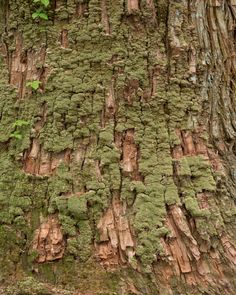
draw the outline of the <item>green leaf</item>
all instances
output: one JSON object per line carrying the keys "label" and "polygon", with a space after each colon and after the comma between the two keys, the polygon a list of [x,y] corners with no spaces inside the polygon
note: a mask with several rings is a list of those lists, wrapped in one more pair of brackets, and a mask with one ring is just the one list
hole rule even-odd
{"label": "green leaf", "polygon": [[48,16],[47,15],[44,11],[44,9],[43,11],[41,7],[40,9],[36,10],[37,11],[32,14],[32,18],[35,19],[39,17],[40,18],[46,20],[48,20]]}
{"label": "green leaf", "polygon": [[46,8],[49,4],[49,0],[41,0],[41,2]]}
{"label": "green leaf", "polygon": [[46,13],[42,12],[40,12],[38,16],[42,19],[47,20],[48,20],[48,17]]}
{"label": "green leaf", "polygon": [[28,87],[30,87],[34,90],[36,90],[40,87],[38,86],[42,83],[38,80],[35,80],[31,82],[27,82],[26,85]]}
{"label": "green leaf", "polygon": [[32,18],[35,19],[39,16],[39,12],[35,12],[32,14]]}
{"label": "green leaf", "polygon": [[21,127],[22,126],[29,125],[29,122],[24,120],[18,119],[18,121],[17,119],[13,125],[13,127],[17,127],[17,126]]}
{"label": "green leaf", "polygon": [[48,0],[33,0],[33,3],[40,3],[46,7],[48,6],[50,1]]}
{"label": "green leaf", "polygon": [[22,139],[22,134],[19,133],[19,131],[15,131],[10,134],[10,138]]}

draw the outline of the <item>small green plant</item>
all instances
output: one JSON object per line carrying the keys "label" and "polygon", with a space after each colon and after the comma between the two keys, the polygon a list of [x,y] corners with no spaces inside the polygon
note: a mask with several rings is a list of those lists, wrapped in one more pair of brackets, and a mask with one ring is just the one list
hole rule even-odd
{"label": "small green plant", "polygon": [[29,122],[24,120],[19,119],[15,121],[13,125],[14,129],[16,127],[20,127],[24,126],[29,125]]}
{"label": "small green plant", "polygon": [[48,6],[50,1],[48,0],[36,0],[32,1],[35,3],[39,3],[45,6],[46,8]]}
{"label": "small green plant", "polygon": [[32,17],[33,19],[40,18],[44,20],[48,20],[48,16],[45,10],[45,8],[47,8],[49,4],[49,0],[33,0],[33,3],[37,3],[41,6],[32,14]]}
{"label": "small green plant", "polygon": [[44,20],[48,20],[48,17],[46,13],[41,9],[37,9],[32,15],[32,17],[33,19],[40,18]]}
{"label": "small green plant", "polygon": [[39,85],[42,83],[38,80],[34,80],[34,81],[27,82],[26,85],[27,87],[31,87],[32,89],[36,91],[39,87]]}
{"label": "small green plant", "polygon": [[24,120],[19,119],[17,120],[13,123],[13,128],[17,128],[17,130],[13,131],[10,135],[10,138],[22,139],[22,133],[18,129],[22,127],[25,126],[29,125],[29,122]]}
{"label": "small green plant", "polygon": [[22,134],[17,130],[15,131],[10,134],[10,138],[22,139]]}

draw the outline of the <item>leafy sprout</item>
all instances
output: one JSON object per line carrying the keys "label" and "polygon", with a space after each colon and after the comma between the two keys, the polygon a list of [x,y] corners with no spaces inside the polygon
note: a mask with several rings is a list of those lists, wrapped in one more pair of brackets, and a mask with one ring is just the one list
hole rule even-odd
{"label": "leafy sprout", "polygon": [[49,0],[33,0],[33,3],[39,4],[40,6],[32,15],[32,17],[33,19],[40,18],[44,20],[48,20],[48,16],[44,9],[48,7],[50,2]]}
{"label": "leafy sprout", "polygon": [[27,87],[31,87],[32,89],[36,91],[39,87],[39,85],[42,83],[38,80],[34,80],[34,81],[27,82],[26,85]]}
{"label": "leafy sprout", "polygon": [[[19,119],[15,121],[12,126],[14,128],[19,128],[17,127],[22,128],[20,127],[25,126],[29,125],[29,122],[24,120]],[[13,131],[10,135],[10,138],[15,138],[20,140],[23,137],[20,131],[18,130]]]}
{"label": "leafy sprout", "polygon": [[40,18],[44,20],[48,20],[48,16],[47,15],[42,9],[38,9],[37,11],[32,14],[32,18],[35,19],[39,17]]}
{"label": "leafy sprout", "polygon": [[19,119],[15,121],[13,125],[13,128],[17,127],[21,127],[24,126],[29,125],[29,122],[24,120]]}
{"label": "leafy sprout", "polygon": [[46,8],[48,6],[50,1],[48,0],[33,0],[34,3],[38,3],[44,5]]}
{"label": "leafy sprout", "polygon": [[17,130],[15,131],[10,134],[10,138],[22,139],[22,134]]}

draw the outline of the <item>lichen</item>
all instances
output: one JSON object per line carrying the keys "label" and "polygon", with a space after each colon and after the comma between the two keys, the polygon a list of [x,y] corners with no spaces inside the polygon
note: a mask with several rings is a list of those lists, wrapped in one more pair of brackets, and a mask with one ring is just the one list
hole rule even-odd
{"label": "lichen", "polygon": [[[153,1],[139,1],[139,11],[128,13],[125,1],[105,1],[107,12],[109,31],[104,27],[101,0],[66,1],[66,5],[58,2],[55,11],[52,4],[48,11],[49,21],[32,20],[34,4],[24,0],[9,0],[7,5],[0,3],[0,16],[1,52],[7,48],[7,55],[0,55],[0,195],[0,254],[1,281],[34,269],[37,278],[54,283],[71,284],[83,291],[89,289],[96,294],[117,294],[123,291],[122,279],[126,277],[126,270],[108,273],[92,259],[94,241],[99,234],[97,230],[98,222],[112,203],[113,195],[119,195],[124,205],[124,213],[128,219],[135,237],[135,265],[149,273],[156,260],[164,255],[160,240],[167,238],[166,218],[170,205],[180,205],[188,217],[194,217],[197,235],[210,244],[213,238],[235,219],[235,210],[232,198],[226,188],[228,184],[222,184],[222,191],[218,189],[216,174],[211,167],[211,163],[201,156],[185,155],[179,159],[172,159],[172,152],[175,145],[183,145],[175,130],[192,131],[201,123],[202,97],[197,84],[192,83],[189,67],[190,52],[196,43],[190,12],[191,7],[184,7],[185,3],[174,3],[163,0],[155,1],[153,9],[148,3]],[[38,264],[34,262],[34,254],[29,249],[34,233],[44,218],[51,214],[58,215],[67,246],[63,259],[54,263]],[[33,138],[39,141],[40,151],[35,161],[39,163],[43,152],[48,153],[50,159],[69,151],[70,156],[46,176],[28,175],[24,172],[24,164],[31,149]],[[124,135],[128,129],[134,130],[134,141],[137,148],[137,172],[125,174],[122,166]],[[161,284],[159,292],[149,276],[127,269],[129,275],[142,294],[164,293]],[[40,89],[33,93],[26,91],[23,97],[18,97],[25,77],[38,76],[42,83]],[[22,140],[10,137],[18,118],[31,122],[22,131]],[[200,209],[198,194],[207,194],[209,209]],[[112,88],[115,108],[110,112],[107,106],[108,91]],[[179,285],[179,293],[187,293],[187,285],[173,279],[173,291]],[[30,281],[32,286],[37,283],[30,278],[21,284],[28,292]],[[67,32],[68,46],[62,43],[62,30]],[[14,62],[19,63],[18,71],[13,71]],[[207,143],[209,139],[206,131],[202,137]],[[181,15],[181,20],[176,29],[173,23],[178,20]],[[201,77],[202,66],[199,62],[198,71]],[[20,57],[16,62],[15,57],[19,52]],[[93,284],[87,286],[92,277]],[[5,60],[9,58],[8,67]]]}

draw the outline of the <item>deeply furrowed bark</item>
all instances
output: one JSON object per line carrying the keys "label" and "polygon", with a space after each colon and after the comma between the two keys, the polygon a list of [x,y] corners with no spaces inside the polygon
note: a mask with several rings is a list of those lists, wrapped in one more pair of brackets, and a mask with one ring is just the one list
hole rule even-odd
{"label": "deeply furrowed bark", "polygon": [[[3,294],[159,294],[163,295],[186,294],[236,294],[236,287],[234,278],[236,262],[235,233],[236,134],[235,75],[235,34],[236,0],[167,0],[53,0],[45,11],[50,20],[32,19],[32,14],[40,5],[27,0],[0,0],[0,98],[0,281]],[[27,82],[40,81],[39,89],[33,91]]]}

